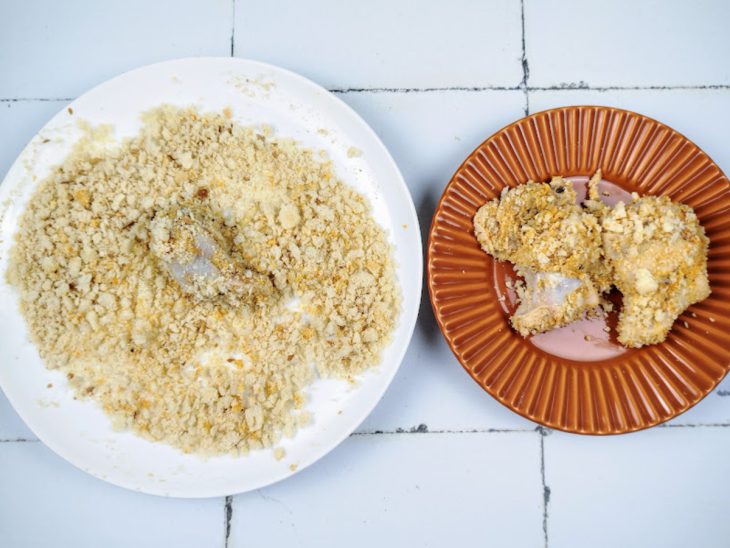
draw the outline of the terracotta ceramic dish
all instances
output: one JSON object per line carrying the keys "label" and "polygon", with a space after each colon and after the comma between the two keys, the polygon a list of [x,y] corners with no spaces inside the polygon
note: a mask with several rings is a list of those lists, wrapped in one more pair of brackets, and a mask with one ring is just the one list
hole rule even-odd
{"label": "terracotta ceramic dish", "polygon": [[[584,106],[561,108],[538,113],[507,126],[481,144],[457,170],[445,190],[433,217],[428,248],[428,284],[435,316],[448,343],[467,372],[493,397],[524,417],[552,428],[586,434],[614,434],[638,430],[661,423],[687,410],[706,395],[723,379],[730,365],[730,181],[702,150],[671,128],[639,114],[608,107]],[[472,217],[480,205],[498,196],[501,190],[530,180],[545,181],[554,175],[572,177],[579,185],[599,168],[603,171],[604,189],[613,195],[634,191],[648,195],[667,195],[694,208],[710,239],[708,270],[713,295],[682,314],[664,343],[638,349],[625,349],[616,342],[613,329],[615,313],[606,320],[583,321],[528,339],[521,338],[508,324],[508,315],[514,310],[515,298],[508,282],[514,275],[509,265],[495,261],[481,250],[474,236]]]}

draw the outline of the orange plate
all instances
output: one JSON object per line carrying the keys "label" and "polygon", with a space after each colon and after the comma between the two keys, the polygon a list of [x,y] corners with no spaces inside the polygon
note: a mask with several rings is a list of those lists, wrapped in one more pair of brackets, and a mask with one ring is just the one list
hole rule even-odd
{"label": "orange plate", "polygon": [[[610,107],[581,106],[560,108],[537,113],[507,126],[481,144],[462,164],[449,182],[435,211],[429,237],[427,269],[429,291],[436,319],[448,343],[467,372],[493,397],[522,416],[552,428],[586,434],[615,434],[643,429],[673,418],[698,402],[724,378],[730,363],[730,182],[706,154],[685,137],[661,123],[638,114]],[[495,261],[481,250],[474,235],[472,217],[480,206],[499,195],[501,190],[530,180],[545,181],[555,174],[585,180],[601,167],[607,191],[617,186],[626,191],[650,195],[667,195],[694,208],[711,242],[707,266],[713,295],[688,310],[677,320],[665,343],[637,349],[623,349],[603,327],[615,325],[615,314],[605,320],[583,321],[528,339],[521,338],[507,322],[516,302],[508,280],[514,275],[509,265]]]}

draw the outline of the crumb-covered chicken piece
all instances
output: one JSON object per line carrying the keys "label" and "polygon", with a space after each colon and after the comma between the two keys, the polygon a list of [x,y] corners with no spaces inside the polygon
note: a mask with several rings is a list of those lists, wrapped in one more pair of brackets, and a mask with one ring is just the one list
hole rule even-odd
{"label": "crumb-covered chicken piece", "polygon": [[511,319],[513,327],[524,336],[545,331],[568,324],[599,304],[600,294],[610,287],[608,271],[602,261],[601,226],[597,219],[578,205],[572,183],[560,177],[554,177],[550,184],[529,182],[515,188],[503,190],[501,197],[491,201],[480,208],[474,217],[475,233],[482,249],[497,259],[511,261],[525,278],[525,286],[520,292],[520,306]]}
{"label": "crumb-covered chicken piece", "polygon": [[226,250],[225,242],[220,241],[220,236],[216,237],[213,231],[207,229],[195,214],[189,208],[181,208],[173,215],[158,214],[150,223],[150,250],[161,261],[164,268],[186,293],[198,299],[223,298],[232,305],[252,305],[271,296],[274,290],[273,284],[268,276],[247,267]]}
{"label": "crumb-covered chicken piece", "polygon": [[674,321],[687,307],[708,297],[710,292],[706,266],[709,240],[691,207],[671,201],[668,197],[645,196],[626,204],[620,203],[604,211],[602,221],[605,254],[613,271],[613,282],[623,295],[623,305],[618,322],[618,340],[626,346],[635,347],[662,342],[670,330]]}

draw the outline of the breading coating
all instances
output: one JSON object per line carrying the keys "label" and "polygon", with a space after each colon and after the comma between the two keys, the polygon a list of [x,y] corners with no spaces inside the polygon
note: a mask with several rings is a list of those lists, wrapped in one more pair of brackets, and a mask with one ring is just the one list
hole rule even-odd
{"label": "breading coating", "polygon": [[479,209],[474,218],[475,234],[483,249],[495,258],[512,262],[525,280],[525,286],[520,292],[520,306],[511,319],[513,327],[524,336],[545,331],[568,324],[598,305],[600,294],[610,287],[607,269],[602,260],[601,228],[597,218],[578,205],[572,183],[560,177],[554,177],[550,184],[532,182],[510,189],[504,189],[500,198],[490,201]]}
{"label": "breading coating", "polygon": [[601,303],[601,295],[615,285],[623,295],[623,306],[619,316],[618,339],[625,346],[638,347],[663,341],[677,318],[687,307],[706,298],[710,293],[707,271],[707,251],[709,242],[692,208],[673,202],[667,197],[639,197],[635,192],[630,203],[619,202],[611,208],[602,202],[598,186],[602,176],[600,170],[588,182],[588,197],[579,205],[571,182],[555,176],[550,184],[529,182],[512,189],[504,189],[500,198],[490,201],[479,209],[474,218],[475,234],[483,250],[497,259],[513,262],[525,285],[518,288],[519,306],[511,320],[513,327],[523,336],[542,332],[571,323]]}
{"label": "breading coating", "polygon": [[667,197],[646,196],[634,200],[628,204],[620,203],[606,212],[603,218],[605,252],[612,269],[612,280],[623,296],[623,305],[619,316],[618,340],[629,348],[662,342],[678,316],[691,305],[706,298],[711,294],[707,273],[707,253],[709,241],[693,210],[688,206],[673,202]]}

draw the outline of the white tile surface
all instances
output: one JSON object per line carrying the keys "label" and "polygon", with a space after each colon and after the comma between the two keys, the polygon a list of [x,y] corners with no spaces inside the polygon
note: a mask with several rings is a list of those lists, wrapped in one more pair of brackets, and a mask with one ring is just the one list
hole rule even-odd
{"label": "white tile surface", "polygon": [[253,548],[274,546],[341,547],[403,546],[462,547],[478,546],[523,547],[542,545],[542,486],[539,469],[539,436],[535,433],[514,434],[410,434],[352,437],[329,456],[290,480],[234,499],[232,527],[228,546],[235,548]]}
{"label": "white tile surface", "polygon": [[649,1],[619,0],[604,2],[597,0],[525,0],[526,53],[530,69],[529,86],[552,86],[583,82],[593,86],[618,86],[730,84],[730,65],[724,61],[730,53],[730,35],[727,31],[727,23],[730,19],[730,4],[724,0],[653,0]]}
{"label": "white tile surface", "polygon": [[[539,434],[529,431],[506,433],[364,435],[353,437],[320,462],[282,484],[235,498],[230,546],[424,545],[435,546],[543,546]],[[235,0],[236,54],[273,62],[303,73],[330,88],[516,87],[522,79],[520,0],[442,0],[356,3],[327,0]],[[544,438],[546,482],[551,489],[548,521],[549,547],[638,546],[728,546],[730,487],[726,475],[730,428],[680,426],[684,424],[730,423],[730,378],[700,404],[665,427],[627,436],[596,439],[553,433]],[[158,60],[191,55],[229,55],[234,0],[176,0],[112,2],[32,0],[0,1],[0,98],[69,98],[120,72]],[[726,31],[730,4],[721,0],[679,1],[524,0],[531,88],[584,83],[601,87],[730,85],[730,35]],[[37,443],[0,443],[0,546],[225,546],[223,500],[187,501],[161,499],[128,492],[84,475]],[[405,174],[425,232],[441,190],[464,157],[488,135],[523,115],[524,96],[521,91],[452,91],[341,94],[379,133]],[[410,429],[424,423],[430,431],[486,429],[530,430],[534,426],[491,400],[461,369],[435,327],[426,295],[413,341],[395,382],[360,431]],[[729,173],[730,89],[651,91],[530,91],[531,112],[564,104],[608,104],[636,110],[662,120],[693,139]],[[28,140],[64,102],[0,102],[0,178]],[[33,437],[0,392],[0,440]]]}
{"label": "white tile surface", "polygon": [[28,101],[0,102],[0,182],[4,177],[8,170],[27,143],[54,115],[66,105],[67,101]]}
{"label": "white tile surface", "polygon": [[[356,110],[375,130],[383,140],[401,169],[414,199],[425,240],[435,205],[444,187],[464,157],[493,132],[522,115],[525,95],[519,91],[485,91],[479,92],[441,91],[435,92],[372,93],[368,92],[338,94],[341,98]],[[452,354],[435,323],[425,288],[418,322],[410,348],[395,380],[379,405],[361,427],[361,431],[406,429],[425,423],[430,430],[455,430],[497,428],[534,428],[533,424],[510,412],[490,397],[469,377]],[[434,405],[434,401],[449,401],[448,405]]]}
{"label": "white tile surface", "polygon": [[730,428],[658,428],[632,435],[600,438],[573,436],[555,433],[545,437],[545,458],[546,484],[550,489],[548,539],[550,548],[584,547],[601,548],[691,547],[712,548],[727,547],[730,530],[727,514],[730,503],[727,475],[730,450]]}
{"label": "white tile surface", "polygon": [[36,440],[35,436],[24,423],[12,407],[1,389],[0,392],[0,440],[10,440],[27,439]]}
{"label": "white tile surface", "polygon": [[278,0],[269,2],[237,0],[236,15],[235,54],[274,63],[299,72],[330,88],[497,86],[517,86],[522,79],[520,2],[512,0],[455,0],[450,2],[410,0],[397,1],[341,2],[337,0]]}
{"label": "white tile surface", "polygon": [[76,548],[115,547],[148,547],[171,546],[181,547],[224,546],[224,499],[186,500],[174,500],[139,494],[111,486],[89,476],[66,463],[38,442],[19,443],[0,443],[0,545],[10,547],[27,546],[31,547],[72,546]]}
{"label": "white tile surface", "polygon": [[49,0],[23,0],[19,1],[2,1],[0,8],[0,98],[50,98],[73,97],[101,82],[120,73],[142,65],[173,58],[202,55],[230,55],[232,0],[160,0],[153,2],[142,0],[126,0],[122,2],[98,2],[91,0],[56,2]]}

